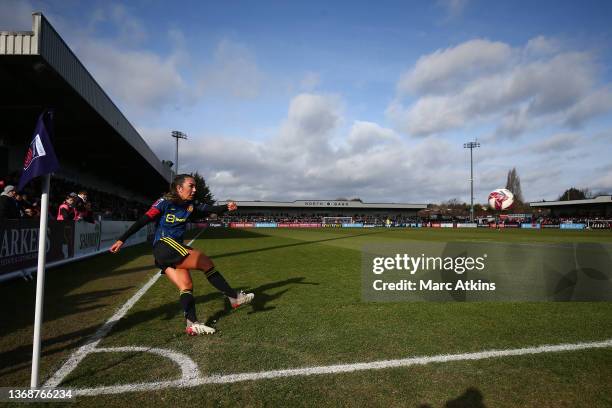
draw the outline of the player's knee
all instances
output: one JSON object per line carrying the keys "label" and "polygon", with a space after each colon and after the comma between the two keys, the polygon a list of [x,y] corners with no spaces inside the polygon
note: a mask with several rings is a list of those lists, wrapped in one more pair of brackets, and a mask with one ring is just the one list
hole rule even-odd
{"label": "player's knee", "polygon": [[190,276],[188,275],[183,277],[178,283],[179,290],[193,290],[193,283]]}
{"label": "player's knee", "polygon": [[208,256],[202,254],[198,259],[198,269],[202,270],[202,271],[206,272],[214,268],[214,264],[211,259],[207,257]]}

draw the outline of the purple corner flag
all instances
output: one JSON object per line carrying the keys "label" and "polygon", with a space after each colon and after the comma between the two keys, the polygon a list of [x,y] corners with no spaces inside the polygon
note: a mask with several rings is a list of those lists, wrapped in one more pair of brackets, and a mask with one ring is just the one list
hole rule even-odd
{"label": "purple corner flag", "polygon": [[54,172],[60,167],[52,145],[50,137],[53,131],[53,111],[47,110],[40,115],[34,132],[33,137],[25,157],[22,174],[19,181],[17,191],[19,191],[30,181],[34,178]]}

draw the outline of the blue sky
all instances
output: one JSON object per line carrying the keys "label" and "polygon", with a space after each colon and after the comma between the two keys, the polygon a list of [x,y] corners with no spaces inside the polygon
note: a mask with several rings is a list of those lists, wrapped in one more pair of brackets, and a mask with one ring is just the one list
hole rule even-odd
{"label": "blue sky", "polygon": [[477,137],[483,146],[475,153],[475,201],[484,202],[488,191],[505,185],[506,172],[516,166],[526,200],[555,199],[568,187],[589,188],[594,192],[612,190],[612,1],[584,1],[492,2],[469,0],[406,2],[183,2],[172,6],[160,1],[101,2],[0,0],[0,30],[30,30],[32,10],[41,10],[161,159],[174,159],[171,129],[183,130],[191,138],[181,146],[181,171],[201,171],[217,198],[276,200],[352,198],[357,196],[368,202],[438,202],[454,198],[469,201],[469,155],[462,144]]}

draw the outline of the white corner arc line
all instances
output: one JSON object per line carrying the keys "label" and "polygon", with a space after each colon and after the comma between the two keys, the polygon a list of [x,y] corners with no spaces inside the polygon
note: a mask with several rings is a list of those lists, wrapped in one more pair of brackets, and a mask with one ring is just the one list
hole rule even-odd
{"label": "white corner arc line", "polygon": [[571,351],[612,347],[612,338],[604,341],[567,344],[547,345],[514,349],[491,350],[478,352],[415,357],[393,360],[385,360],[362,363],[321,366],[269,371],[223,375],[215,375],[187,380],[180,380],[144,383],[129,384],[91,388],[74,389],[75,395],[90,396],[105,394],[119,394],[129,392],[153,391],[166,388],[177,388],[194,387],[209,384],[225,384],[248,381],[289,377],[344,373],[361,371],[413,366],[458,361],[471,361],[502,357],[516,356]]}
{"label": "white corner arc line", "polygon": [[97,348],[91,351],[93,353],[99,353],[108,352],[112,353],[123,352],[127,353],[140,352],[146,352],[155,354],[169,359],[176,363],[181,371],[181,380],[184,381],[200,378],[200,372],[197,365],[194,361],[184,354],[167,349],[147,347],[127,346],[125,347],[115,347]]}
{"label": "white corner arc line", "polygon": [[[74,352],[62,366],[47,381],[43,386],[46,388],[56,388],[66,377],[69,373],[73,371],[80,362],[90,353],[95,349],[100,342],[111,330],[118,321],[124,317],[133,306],[150,288],[159,278],[161,275],[158,270],[133,296],[106,321],[78,350]],[[191,245],[205,229],[203,229],[186,245]]]}

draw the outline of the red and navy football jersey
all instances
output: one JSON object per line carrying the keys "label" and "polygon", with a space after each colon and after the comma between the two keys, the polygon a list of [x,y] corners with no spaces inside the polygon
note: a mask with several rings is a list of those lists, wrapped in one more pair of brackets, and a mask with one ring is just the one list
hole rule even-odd
{"label": "red and navy football jersey", "polygon": [[169,237],[180,243],[183,243],[183,238],[189,217],[195,213],[199,216],[205,216],[211,213],[222,213],[227,211],[227,205],[222,205],[214,206],[203,204],[198,204],[192,201],[186,201],[177,203],[161,198],[154,202],[150,209],[144,215],[157,222],[156,232],[153,243],[154,244],[160,239],[164,237]]}
{"label": "red and navy football jersey", "polygon": [[185,232],[188,218],[194,211],[194,202],[188,201],[181,203],[175,203],[161,198],[156,201],[146,213],[150,218],[157,221],[157,226],[153,244],[163,237],[170,237],[181,243],[183,242],[183,236]]}

